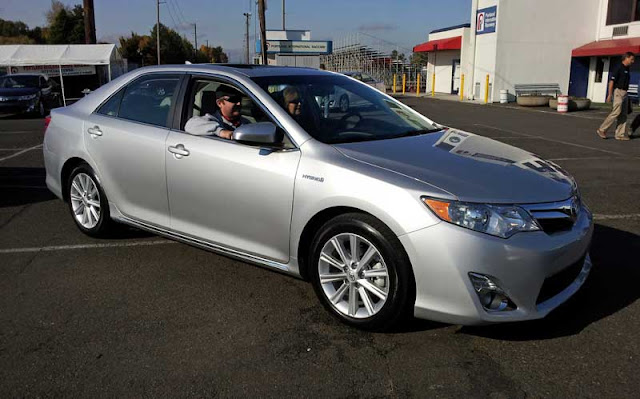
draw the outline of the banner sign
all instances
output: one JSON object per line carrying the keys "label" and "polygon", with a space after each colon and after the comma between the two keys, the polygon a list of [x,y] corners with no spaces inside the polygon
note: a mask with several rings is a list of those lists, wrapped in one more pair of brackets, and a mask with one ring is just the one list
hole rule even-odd
{"label": "banner sign", "polygon": [[[278,53],[297,54],[330,54],[332,51],[332,41],[302,41],[280,40],[267,40],[267,53],[272,54]],[[260,41],[256,41],[256,52],[261,52]]]}
{"label": "banner sign", "polygon": [[477,11],[476,24],[476,35],[491,33],[496,33],[497,17],[497,6],[487,8],[481,9]]}
{"label": "banner sign", "polygon": [[[57,65],[28,65],[24,66],[11,66],[10,69],[11,74],[22,73],[41,73],[51,77],[60,75],[60,67]],[[96,69],[94,65],[64,65],[61,67],[63,76],[69,76],[92,75],[96,74]]]}

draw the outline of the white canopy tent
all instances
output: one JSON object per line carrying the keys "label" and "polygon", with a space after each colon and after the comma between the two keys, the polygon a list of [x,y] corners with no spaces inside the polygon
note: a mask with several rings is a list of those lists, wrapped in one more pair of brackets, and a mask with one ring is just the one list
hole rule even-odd
{"label": "white canopy tent", "polygon": [[116,67],[119,74],[124,72],[124,62],[116,48],[115,44],[73,44],[71,45],[0,45],[0,66],[21,66],[54,65],[58,66],[62,89],[63,99],[66,106],[66,97],[64,93],[64,85],[62,67],[74,65],[105,65],[108,69],[108,80],[112,80],[112,67]]}

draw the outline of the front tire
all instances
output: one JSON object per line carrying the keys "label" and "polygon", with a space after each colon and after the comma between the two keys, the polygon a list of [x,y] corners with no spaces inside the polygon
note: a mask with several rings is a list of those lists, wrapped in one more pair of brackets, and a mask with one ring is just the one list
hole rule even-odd
{"label": "front tire", "polygon": [[318,231],[313,241],[309,263],[311,280],[317,296],[326,309],[341,321],[349,325],[366,330],[387,330],[410,314],[415,299],[415,284],[410,263],[403,247],[391,230],[376,218],[364,214],[352,213],[338,216],[324,224]]}
{"label": "front tire", "polygon": [[111,230],[113,223],[110,218],[108,200],[96,177],[94,172],[88,164],[81,164],[72,171],[67,182],[67,191],[69,208],[74,221],[79,229],[84,233],[93,237],[103,237],[107,236]]}

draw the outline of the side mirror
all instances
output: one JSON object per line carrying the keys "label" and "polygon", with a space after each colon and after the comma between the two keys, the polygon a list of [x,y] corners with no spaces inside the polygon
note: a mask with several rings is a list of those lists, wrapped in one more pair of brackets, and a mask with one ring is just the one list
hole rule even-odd
{"label": "side mirror", "polygon": [[276,127],[277,126],[270,122],[261,122],[259,123],[255,123],[242,125],[235,129],[232,136],[232,139],[242,143],[258,145],[274,145],[282,143],[283,139],[283,132]]}

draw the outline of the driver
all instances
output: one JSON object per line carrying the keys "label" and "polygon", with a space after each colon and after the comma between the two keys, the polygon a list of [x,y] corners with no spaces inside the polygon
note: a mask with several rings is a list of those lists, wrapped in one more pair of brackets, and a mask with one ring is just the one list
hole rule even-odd
{"label": "driver", "polygon": [[189,119],[185,126],[185,131],[190,134],[195,135],[215,135],[227,139],[231,139],[235,129],[242,125],[251,123],[251,121],[241,116],[242,102],[242,94],[233,88],[228,86],[221,85],[216,92],[216,103],[218,110],[212,115],[208,113],[202,116],[195,116]]}

